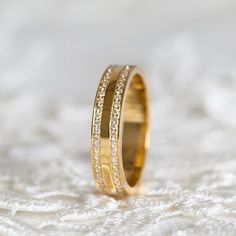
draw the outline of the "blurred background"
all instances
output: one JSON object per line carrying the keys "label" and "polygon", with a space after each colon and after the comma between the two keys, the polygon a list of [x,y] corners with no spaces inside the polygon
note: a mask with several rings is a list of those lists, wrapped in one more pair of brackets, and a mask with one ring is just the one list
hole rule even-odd
{"label": "blurred background", "polygon": [[[140,1],[128,0],[113,1],[103,0],[96,2],[91,0],[83,1],[68,0],[12,1],[0,0],[0,235],[37,235],[41,233],[49,235],[121,235],[139,234],[162,235],[235,235],[236,177],[235,141],[236,135],[236,2],[232,0],[181,0],[177,1],[163,0]],[[89,144],[91,113],[94,97],[101,74],[109,64],[136,64],[142,67],[146,76],[151,96],[152,140],[144,177],[142,195],[119,201],[97,194],[92,180],[89,161]]]}
{"label": "blurred background", "polygon": [[[201,63],[208,66],[217,64],[217,66],[227,64],[229,60],[235,61],[236,49],[233,45],[236,39],[235,28],[235,0],[225,0],[192,1],[181,0],[177,2],[169,1],[150,1],[146,4],[142,1],[121,1],[117,2],[104,0],[98,3],[90,1],[1,1],[1,49],[1,94],[19,93],[27,91],[32,93],[36,92],[51,97],[56,97],[61,100],[70,98],[75,99],[82,104],[88,104],[92,103],[98,77],[109,63],[130,63],[142,65],[147,74],[159,66],[158,61],[161,56],[167,57],[168,44],[178,47],[181,52],[182,45],[184,57],[193,56],[191,50],[196,50]],[[185,63],[195,63],[190,57]],[[170,59],[174,61],[173,54]]]}

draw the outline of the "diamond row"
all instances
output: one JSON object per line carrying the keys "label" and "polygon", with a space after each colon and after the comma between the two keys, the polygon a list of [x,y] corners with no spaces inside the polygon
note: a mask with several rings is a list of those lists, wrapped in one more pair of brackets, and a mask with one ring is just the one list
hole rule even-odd
{"label": "diamond row", "polygon": [[108,84],[112,74],[112,67],[109,67],[103,76],[100,82],[97,93],[95,101],[94,116],[92,133],[93,141],[92,145],[93,149],[93,165],[94,171],[95,181],[99,189],[102,190],[106,187],[105,186],[103,179],[102,173],[102,169],[100,155],[100,142],[101,122],[102,114],[104,102],[105,95],[107,87]]}
{"label": "diamond row", "polygon": [[111,111],[110,126],[110,137],[111,159],[111,163],[113,179],[114,184],[117,191],[117,192],[121,193],[123,192],[123,188],[121,183],[119,171],[119,166],[118,161],[119,163],[118,156],[118,139],[119,125],[120,115],[122,103],[122,98],[127,80],[129,72],[130,67],[126,66],[124,70],[121,73],[118,80],[115,90],[112,107]]}

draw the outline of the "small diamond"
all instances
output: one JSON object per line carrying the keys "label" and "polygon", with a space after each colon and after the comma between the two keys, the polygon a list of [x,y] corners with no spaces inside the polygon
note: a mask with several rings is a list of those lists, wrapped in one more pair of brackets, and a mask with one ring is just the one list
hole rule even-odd
{"label": "small diamond", "polygon": [[111,129],[114,130],[117,128],[117,124],[116,123],[112,123],[114,124],[111,124]]}
{"label": "small diamond", "polygon": [[95,120],[95,125],[98,126],[100,125],[100,120]]}
{"label": "small diamond", "polygon": [[114,176],[117,177],[118,177],[118,169],[116,168],[114,168]]}
{"label": "small diamond", "polygon": [[116,94],[122,94],[123,93],[123,89],[119,88],[116,89]]}
{"label": "small diamond", "polygon": [[105,88],[106,89],[104,85],[100,86],[99,92],[101,93],[105,92]]}
{"label": "small diamond", "polygon": [[118,192],[123,192],[123,191],[122,187],[118,188],[117,189]]}
{"label": "small diamond", "polygon": [[112,122],[112,126],[114,126],[116,128],[118,124],[117,123],[117,122],[113,120]]}
{"label": "small diamond", "polygon": [[112,137],[111,141],[112,139],[112,145],[117,145],[117,139],[114,137]]}
{"label": "small diamond", "polygon": [[97,135],[99,133],[100,129],[100,127],[96,126],[95,125],[94,130],[95,134]]}
{"label": "small diamond", "polygon": [[99,90],[98,94],[100,97],[104,97],[105,95],[105,91],[103,91],[104,89],[102,87],[102,90]]}
{"label": "small diamond", "polygon": [[118,119],[119,118],[119,114],[118,113],[114,113],[114,111],[112,115],[113,119],[117,118]]}
{"label": "small diamond", "polygon": [[103,178],[101,176],[97,176],[98,182],[103,183]]}
{"label": "small diamond", "polygon": [[123,80],[119,80],[118,87],[119,88],[123,90],[124,86],[124,81]]}
{"label": "small diamond", "polygon": [[104,102],[97,101],[96,104],[97,107],[102,107],[103,103]]}
{"label": "small diamond", "polygon": [[119,112],[119,108],[114,107],[114,111],[113,109],[114,114],[117,114],[118,116]]}
{"label": "small diamond", "polygon": [[101,114],[102,113],[102,109],[100,108],[96,108],[96,114],[97,116]]}
{"label": "small diamond", "polygon": [[98,93],[98,98],[96,99],[102,99],[103,100],[104,99],[104,95],[100,93]]}
{"label": "small diamond", "polygon": [[120,181],[118,177],[114,177],[114,181],[117,187],[120,183]]}
{"label": "small diamond", "polygon": [[111,156],[113,157],[111,158],[117,158],[117,153],[116,152],[112,152]]}
{"label": "small diamond", "polygon": [[121,95],[117,93],[115,96],[115,100],[116,100],[120,101],[121,99]]}
{"label": "small diamond", "polygon": [[103,103],[103,95],[102,97],[99,93],[99,96],[96,101],[99,103]]}

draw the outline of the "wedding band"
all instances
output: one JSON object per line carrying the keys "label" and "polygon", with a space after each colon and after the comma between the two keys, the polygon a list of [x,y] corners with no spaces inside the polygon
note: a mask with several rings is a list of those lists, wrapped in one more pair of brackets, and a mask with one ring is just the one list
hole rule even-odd
{"label": "wedding band", "polygon": [[145,160],[146,153],[149,143],[149,106],[148,102],[147,89],[145,84],[143,75],[139,67],[135,66],[123,66],[111,65],[105,70],[98,87],[93,110],[93,115],[91,133],[91,159],[94,179],[97,187],[100,192],[115,196],[129,195],[137,192],[140,185],[140,178]]}

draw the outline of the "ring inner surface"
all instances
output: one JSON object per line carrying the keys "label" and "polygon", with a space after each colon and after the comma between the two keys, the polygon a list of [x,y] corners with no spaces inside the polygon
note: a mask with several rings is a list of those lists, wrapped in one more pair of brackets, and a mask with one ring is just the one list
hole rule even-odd
{"label": "ring inner surface", "polygon": [[124,113],[123,134],[122,155],[123,165],[125,173],[126,178],[128,183],[131,187],[136,184],[141,174],[142,168],[144,164],[146,145],[147,117],[147,99],[146,95],[145,86],[142,79],[137,73],[133,78],[128,89],[127,96],[125,102]]}

